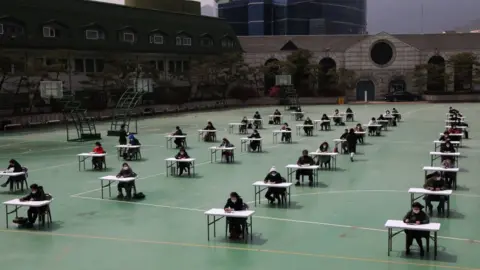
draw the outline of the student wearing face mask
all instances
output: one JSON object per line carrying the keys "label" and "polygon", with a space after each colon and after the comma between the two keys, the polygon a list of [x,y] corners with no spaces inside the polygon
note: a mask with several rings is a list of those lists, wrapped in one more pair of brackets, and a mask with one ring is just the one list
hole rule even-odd
{"label": "student wearing face mask", "polygon": [[[275,201],[275,198],[279,203],[281,202],[280,195],[287,191],[283,188],[268,188],[268,189],[265,195],[265,197],[272,205]],[[268,183],[279,184],[285,181],[284,180],[282,176],[277,171],[275,167],[272,167],[267,175],[264,180],[265,183]]]}
{"label": "student wearing face mask", "polygon": [[280,125],[281,121],[281,114],[279,110],[277,108],[273,114],[274,115],[273,120],[273,124],[278,125]]}
{"label": "student wearing face mask", "polygon": [[[178,166],[179,173],[178,176],[182,176],[182,175],[186,169],[188,173],[189,176],[190,174],[190,163],[188,162],[177,162]],[[184,148],[182,147],[179,152],[175,157],[175,159],[186,159],[190,158],[190,157]]]}
{"label": "student wearing face mask", "polygon": [[[359,123],[358,123],[355,128],[355,132],[364,132],[364,130],[361,124]],[[362,134],[358,134],[357,137],[358,142],[362,144],[364,143],[364,135]]]}
{"label": "student wearing face mask", "polygon": [[[135,186],[135,181],[131,181],[129,182],[119,182],[117,186],[118,193],[119,193],[117,197],[119,199],[123,199],[124,197],[123,193],[123,189],[125,189],[126,197],[124,198],[128,199],[128,200],[132,198],[132,190]],[[116,177],[121,178],[136,177],[136,175],[131,168],[128,163],[122,163],[122,168]]]}
{"label": "student wearing face mask", "polygon": [[298,106],[295,110],[295,112],[298,112],[295,115],[296,121],[301,121],[303,119],[304,115],[302,112],[302,110],[300,106]]}
{"label": "student wearing face mask", "polygon": [[[282,133],[281,137],[281,141],[284,142],[291,142],[291,133]],[[280,129],[280,130],[291,131],[291,130],[288,125],[288,123],[284,123],[284,124]]]}
{"label": "student wearing face mask", "polygon": [[257,129],[262,128],[262,122],[261,120],[262,118],[259,112],[257,111],[256,111],[253,117],[253,119],[255,119],[253,123],[253,124],[256,130]]}
{"label": "student wearing face mask", "polygon": [[[446,140],[445,143],[441,144],[440,151],[440,152],[445,153],[455,153],[456,151],[453,145],[454,144],[451,144],[450,140]],[[442,163],[445,160],[450,160],[451,164],[454,165],[454,158],[450,156],[441,156]]]}
{"label": "student wearing face mask", "polygon": [[352,121],[353,123],[354,119],[354,114],[351,108],[348,107],[346,110],[346,121]]}
{"label": "student wearing face mask", "polygon": [[[105,157],[92,157],[92,163],[95,170],[102,170],[105,163]],[[97,154],[102,154],[106,153],[106,152],[103,148],[100,142],[96,142],[93,150],[92,153]]]}
{"label": "student wearing face mask", "polygon": [[[324,165],[326,169],[327,168],[329,169],[331,168],[330,164],[331,158],[330,156],[318,156],[317,165],[320,165],[320,168],[323,168]],[[329,145],[325,140],[319,147],[316,152],[319,153],[327,153],[329,150]]]}
{"label": "student wearing face mask", "polygon": [[346,136],[346,140],[348,148],[348,152],[350,155],[350,159],[352,163],[354,160],[354,156],[356,152],[357,136],[355,133],[355,131],[352,127],[349,131],[348,135]]}
{"label": "student wearing face mask", "polygon": [[[438,191],[445,190],[446,188],[446,182],[441,176],[439,172],[436,172],[431,175],[431,177],[427,179],[424,185],[424,188],[433,191]],[[444,214],[445,196],[437,195],[426,195],[425,198],[425,202],[427,206],[429,215],[432,215],[433,209],[432,201],[438,201],[437,211],[439,215]]]}
{"label": "student wearing face mask", "polygon": [[[298,169],[296,172],[296,186],[300,186],[300,177],[306,175],[304,176],[308,176],[309,180],[309,186],[313,186],[313,172],[312,170]],[[297,165],[300,166],[310,166],[315,164],[313,158],[308,155],[308,150],[304,150],[302,151],[302,155],[297,161]]]}
{"label": "student wearing face mask", "polygon": [[[184,138],[175,138],[174,142],[176,146],[176,148],[179,148],[183,146],[184,142]],[[180,136],[184,135],[184,134],[178,125],[177,127],[176,125],[176,130],[170,135],[175,136]]]}
{"label": "student wearing face mask", "polygon": [[330,118],[325,114],[323,114],[321,119],[322,121],[321,125],[320,126],[322,131],[325,130],[325,131],[330,129],[331,128],[330,123]]}
{"label": "student wearing face mask", "polygon": [[[43,187],[36,184],[32,184],[30,187],[31,190],[30,194],[20,199],[21,202],[26,201],[43,201],[47,199],[43,190]],[[28,220],[27,228],[28,227],[32,227],[36,220],[39,214],[45,211],[46,207],[44,206],[42,207],[30,207],[27,212]]]}
{"label": "student wearing face mask", "polygon": [[[27,180],[26,179],[26,177],[23,173],[23,175],[16,176],[12,176],[8,177],[7,181],[0,186],[3,187],[7,187],[8,184],[11,192],[12,190],[13,192],[14,184],[21,184],[23,189],[23,181]],[[9,160],[9,165],[6,171],[7,172],[12,173],[23,172],[24,170],[22,166],[14,159]]]}
{"label": "student wearing face mask", "polygon": [[239,133],[244,134],[242,133],[247,133],[248,120],[246,116],[244,116],[241,121],[242,126],[241,124],[239,127]]}
{"label": "student wearing face mask", "polygon": [[[313,136],[313,129],[315,128],[311,127],[303,127],[304,131],[307,136]],[[304,125],[309,125],[313,126],[313,122],[308,116],[304,122]]]}
{"label": "student wearing face mask", "polygon": [[[348,153],[348,142],[346,141],[342,142],[341,141],[341,145],[343,153]],[[349,133],[349,130],[347,129],[345,129],[343,134],[340,137],[341,140],[346,140]]]}
{"label": "student wearing face mask", "polygon": [[[222,158],[223,156],[228,164],[231,160],[233,155],[233,152],[230,150],[223,150],[222,153]],[[221,145],[218,147],[223,147],[227,148],[234,147],[234,146],[227,138],[223,138]]]}
{"label": "student wearing face mask", "polygon": [[[257,140],[251,140],[249,146],[252,151],[256,151],[260,146],[261,142]],[[253,132],[248,138],[251,138],[260,139],[261,137],[258,131],[258,130],[255,129]]]}
{"label": "student wearing face mask", "polygon": [[372,125],[376,125],[377,123],[376,119],[373,117],[368,123],[368,132],[369,136],[374,136],[372,135],[378,134],[377,128],[376,126],[372,126]]}
{"label": "student wearing face mask", "polygon": [[[427,214],[422,210],[424,206],[417,202],[412,203],[412,209],[404,216],[403,221],[408,224],[414,224],[418,225],[423,224],[429,224],[429,218]],[[419,231],[409,230],[405,230],[406,236],[406,254],[410,256],[410,247],[413,243],[413,239],[415,239],[417,243],[420,248],[420,256],[424,256],[424,250],[422,242],[422,237],[426,236],[425,232]]]}
{"label": "student wearing face mask", "polygon": [[[211,142],[215,140],[216,138],[216,133],[214,132],[206,132],[206,134],[204,136],[204,141],[207,142]],[[209,121],[204,129],[205,130],[212,130],[212,131],[216,130],[211,121]]]}
{"label": "student wearing face mask", "polygon": [[[241,218],[227,218],[228,223],[229,225],[230,239],[234,240],[239,239],[243,237],[242,233],[243,231],[241,226],[245,223],[245,219]],[[224,207],[225,212],[229,213],[230,212],[236,211],[240,211],[244,210],[244,206],[243,201],[239,194],[235,192],[231,192],[230,197],[227,201]]]}

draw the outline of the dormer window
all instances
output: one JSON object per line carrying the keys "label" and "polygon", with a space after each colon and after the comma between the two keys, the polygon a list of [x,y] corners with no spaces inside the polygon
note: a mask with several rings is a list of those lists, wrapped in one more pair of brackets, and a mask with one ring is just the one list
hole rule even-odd
{"label": "dormer window", "polygon": [[54,28],[50,26],[44,26],[43,29],[43,37],[48,38],[52,38],[56,37],[56,32],[55,28]]}
{"label": "dormer window", "polygon": [[123,41],[126,42],[131,43],[135,42],[135,34],[132,32],[124,32],[123,35]]}
{"label": "dormer window", "polygon": [[190,37],[183,37],[183,45],[186,46],[190,46],[192,45],[192,41]]}
{"label": "dormer window", "polygon": [[234,47],[234,43],[232,39],[228,38],[224,38],[221,42],[222,47],[225,48],[232,48]]}
{"label": "dormer window", "polygon": [[161,45],[164,44],[164,39],[163,35],[159,34],[153,34],[151,35],[150,36],[150,43],[153,44]]}
{"label": "dormer window", "polygon": [[206,47],[212,47],[214,44],[213,38],[210,36],[206,34],[203,34],[201,37],[200,42],[201,46]]}
{"label": "dormer window", "polygon": [[88,29],[90,30],[85,30],[85,38],[88,40],[101,40],[105,39],[105,36],[103,32],[98,30],[92,29]]}
{"label": "dormer window", "polygon": [[177,46],[181,46],[182,44],[182,38],[180,37],[176,37],[176,44]]}

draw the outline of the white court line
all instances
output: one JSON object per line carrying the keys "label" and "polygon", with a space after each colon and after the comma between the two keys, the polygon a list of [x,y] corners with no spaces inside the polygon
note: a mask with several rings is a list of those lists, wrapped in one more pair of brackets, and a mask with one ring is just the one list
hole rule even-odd
{"label": "white court line", "polygon": [[[368,231],[383,232],[387,232],[387,230],[383,229],[365,227],[361,227],[349,225],[319,222],[299,220],[291,219],[279,218],[264,216],[258,216],[254,215],[253,218],[258,219],[270,220],[287,222],[305,224],[325,226],[332,227],[363,230]],[[124,201],[112,200],[97,198],[78,196],[71,196],[74,198],[88,200],[92,200],[105,202],[116,203],[121,203],[139,205],[161,208],[176,210],[181,210],[195,212],[204,212],[208,210],[203,209],[191,208],[162,205],[134,202]],[[480,240],[462,238],[450,237],[438,236],[439,239],[453,240],[474,243],[480,243]]]}

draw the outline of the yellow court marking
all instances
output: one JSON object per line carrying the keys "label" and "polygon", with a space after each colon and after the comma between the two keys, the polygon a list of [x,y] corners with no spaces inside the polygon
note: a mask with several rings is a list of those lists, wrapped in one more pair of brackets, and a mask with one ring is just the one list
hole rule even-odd
{"label": "yellow court marking", "polygon": [[83,239],[100,240],[133,243],[143,244],[166,245],[184,247],[233,250],[252,252],[266,253],[282,255],[291,255],[339,260],[343,260],[383,264],[398,265],[407,265],[423,267],[435,267],[443,269],[468,270],[480,270],[480,268],[473,268],[443,264],[427,263],[417,263],[397,261],[382,260],[367,258],[352,257],[323,254],[308,253],[279,250],[273,250],[242,247],[234,247],[228,246],[199,244],[193,243],[172,242],[122,238],[88,235],[70,234],[54,233],[48,232],[26,231],[0,229],[0,233],[11,233],[26,234],[42,236],[50,236],[65,237]]}

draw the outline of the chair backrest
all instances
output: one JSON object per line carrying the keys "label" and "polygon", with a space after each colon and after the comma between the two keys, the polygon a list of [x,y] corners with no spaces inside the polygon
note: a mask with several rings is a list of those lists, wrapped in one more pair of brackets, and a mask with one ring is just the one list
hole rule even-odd
{"label": "chair backrest", "polygon": [[243,210],[248,210],[249,208],[249,206],[245,203],[243,203]]}
{"label": "chair backrest", "polygon": [[22,167],[22,169],[24,173],[26,178],[28,177],[28,168],[26,167]]}

